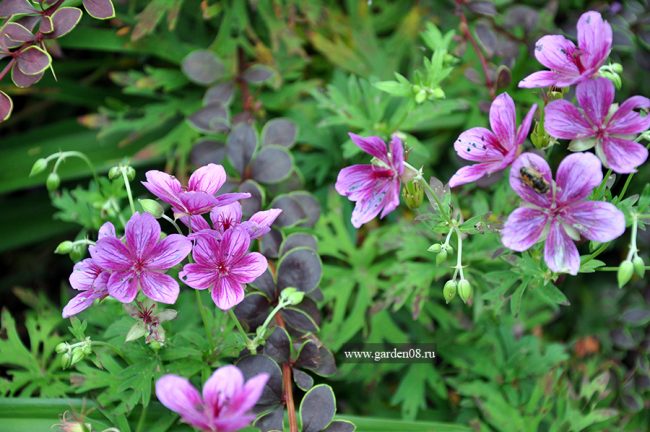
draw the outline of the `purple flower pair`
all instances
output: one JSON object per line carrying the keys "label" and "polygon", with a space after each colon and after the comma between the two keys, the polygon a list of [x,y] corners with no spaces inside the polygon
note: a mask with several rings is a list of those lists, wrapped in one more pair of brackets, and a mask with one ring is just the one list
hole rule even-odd
{"label": "purple flower pair", "polygon": [[206,220],[201,216],[186,217],[182,219],[184,223],[190,227],[194,234],[191,236],[202,235],[210,235],[215,237],[219,237],[228,229],[238,226],[244,228],[252,240],[262,237],[270,231],[273,223],[282,212],[280,209],[271,209],[264,211],[257,212],[250,217],[248,221],[242,221],[242,206],[238,201],[233,203],[213,208],[210,213],[210,219],[212,223],[212,229]]}
{"label": "purple flower pair", "polygon": [[204,432],[235,432],[248,426],[256,417],[251,411],[259,399],[269,377],[265,372],[257,375],[245,382],[242,373],[237,367],[228,365],[217,369],[206,382],[201,395],[186,378],[171,374],[165,375],[156,382],[155,390],[158,400],[167,408],[179,414],[184,422]]}
{"label": "purple flower pair", "polygon": [[622,235],[625,229],[624,214],[611,203],[585,200],[602,181],[603,177],[600,160],[591,153],[577,153],[567,156],[560,164],[554,181],[548,164],[544,159],[534,153],[524,153],[514,163],[510,172],[510,186],[525,201],[525,205],[515,210],[508,218],[502,231],[502,241],[505,246],[516,251],[525,251],[545,237],[544,260],[553,272],[577,274],[580,267],[580,258],[575,242],[582,236],[592,241],[608,242]]}

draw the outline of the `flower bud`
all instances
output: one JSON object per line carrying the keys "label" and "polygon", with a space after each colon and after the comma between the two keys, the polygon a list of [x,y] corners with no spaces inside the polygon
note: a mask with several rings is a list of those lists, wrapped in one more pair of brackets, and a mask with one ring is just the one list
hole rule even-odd
{"label": "flower bud", "polygon": [[109,179],[113,180],[114,179],[118,178],[121,174],[121,171],[119,167],[118,166],[114,166],[109,170],[108,175]]}
{"label": "flower bud", "polygon": [[142,207],[144,211],[152,215],[158,219],[163,215],[164,211],[163,207],[155,200],[151,199],[140,199],[139,202]]}
{"label": "flower bud", "polygon": [[54,252],[56,254],[66,255],[72,252],[74,245],[74,243],[70,241],[62,241],[57,247]]}
{"label": "flower bud", "polygon": [[68,351],[68,344],[64,342],[63,342],[61,343],[60,343],[55,347],[55,351],[60,354],[64,353]]}
{"label": "flower bud", "polygon": [[83,348],[79,347],[78,347],[73,350],[71,359],[70,364],[73,365],[77,363],[82,360],[85,356],[84,351],[83,353]]}
{"label": "flower bud", "polygon": [[159,351],[163,346],[164,345],[160,342],[154,339],[155,340],[151,340],[148,344],[150,348],[154,351]]}
{"label": "flower bud", "polygon": [[413,210],[419,208],[422,204],[424,195],[424,191],[419,181],[412,180],[406,183],[402,191],[402,196],[406,204],[409,208]]}
{"label": "flower bud", "polygon": [[619,74],[623,72],[623,67],[621,64],[617,63],[614,63],[610,65],[612,71]]}
{"label": "flower bud", "polygon": [[88,356],[92,354],[92,345],[90,341],[87,341],[87,343],[81,347],[82,352],[84,356]]}
{"label": "flower bud", "polygon": [[61,365],[63,369],[66,369],[70,367],[71,365],[71,361],[72,357],[70,353],[66,352],[62,354],[61,359]]}
{"label": "flower bud", "polygon": [[447,304],[449,304],[455,297],[457,292],[457,288],[458,284],[455,280],[450,280],[445,283],[445,284],[443,288],[443,296]]}
{"label": "flower bud", "polygon": [[545,130],[541,122],[536,122],[532,132],[530,136],[531,141],[535,147],[539,149],[543,149],[547,147],[552,143],[552,139],[548,133]]}
{"label": "flower bud", "polygon": [[302,302],[305,294],[304,292],[292,287],[288,287],[283,290],[280,295],[280,300],[289,304],[290,305],[296,305]]}
{"label": "flower bud", "polygon": [[628,283],[631,279],[633,275],[634,271],[634,266],[633,262],[629,260],[624,260],[620,265],[617,274],[618,285],[620,289],[621,288]]}
{"label": "flower bud", "polygon": [[645,264],[643,260],[640,256],[637,255],[633,260],[633,264],[635,272],[637,273],[639,277],[643,278],[645,274]]}
{"label": "flower bud", "polygon": [[126,175],[129,181],[133,181],[135,179],[136,173],[135,169],[133,167],[129,166],[127,167],[126,168]]}
{"label": "flower bud", "polygon": [[446,250],[446,249],[443,248],[438,254],[436,257],[436,264],[439,265],[443,263],[447,258],[448,254]]}
{"label": "flower bud", "polygon": [[440,243],[435,243],[428,248],[427,251],[432,252],[437,254],[441,251],[441,247],[442,248]]}
{"label": "flower bud", "polygon": [[38,158],[34,163],[31,169],[29,176],[31,177],[40,173],[44,171],[47,167],[47,160],[43,158]]}
{"label": "flower bud", "polygon": [[47,189],[51,192],[55,191],[60,185],[60,178],[57,173],[53,172],[48,175],[48,176],[46,180],[46,185]]}
{"label": "flower bud", "polygon": [[415,96],[415,101],[417,104],[421,104],[422,103],[426,100],[427,96],[427,93],[425,89],[422,89],[418,91]]}
{"label": "flower bud", "polygon": [[459,296],[464,303],[466,303],[471,299],[473,294],[473,290],[470,284],[466,279],[463,279],[458,282],[458,292]]}
{"label": "flower bud", "polygon": [[439,87],[437,87],[431,90],[431,97],[434,99],[443,99],[446,97],[445,92]]}
{"label": "flower bud", "polygon": [[81,244],[75,244],[72,249],[70,253],[70,257],[72,261],[77,262],[84,258],[85,252],[85,246]]}

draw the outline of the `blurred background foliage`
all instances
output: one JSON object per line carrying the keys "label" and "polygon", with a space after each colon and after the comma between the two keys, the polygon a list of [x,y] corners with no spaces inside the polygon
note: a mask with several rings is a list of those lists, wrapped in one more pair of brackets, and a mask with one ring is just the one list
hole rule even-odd
{"label": "blurred background foliage", "polygon": [[[296,167],[289,179],[270,187],[281,193],[291,181],[316,194],[323,210],[314,230],[324,262],[322,340],[336,354],[346,342],[425,342],[437,345],[438,358],[435,364],[350,365],[343,362],[332,382],[341,414],[463,423],[477,430],[519,431],[646,430],[650,420],[650,329],[650,286],[638,279],[619,291],[612,273],[596,272],[557,282],[570,306],[560,306],[539,294],[522,296],[526,287],[514,289],[512,273],[499,275],[502,287],[478,288],[490,294],[469,308],[457,302],[447,307],[442,297],[442,274],[425,251],[434,236],[406,217],[354,231],[348,222],[351,206],[330,191],[338,171],[358,156],[346,132],[386,135],[398,130],[408,138],[409,162],[444,181],[460,166],[451,144],[462,129],[485,124],[491,92],[509,91],[520,108],[539,102],[540,93],[516,88],[520,78],[539,68],[530,48],[542,34],[561,32],[573,37],[578,16],[590,8],[600,11],[615,29],[612,60],[624,65],[623,88],[616,100],[635,94],[650,95],[650,6],[648,2],[530,1],[324,1],[116,0],[117,18],[102,23],[84,17],[74,32],[57,41],[56,80],[49,74],[36,86],[18,90],[6,78],[0,86],[16,103],[12,117],[0,126],[0,263],[0,303],[18,317],[26,313],[24,289],[42,293],[57,305],[67,296],[68,258],[51,254],[58,243],[74,234],[85,209],[75,201],[74,192],[54,195],[52,207],[42,176],[28,177],[33,160],[61,150],[82,150],[103,172],[128,157],[136,168],[163,168],[183,179],[195,165],[221,161],[226,153],[229,126],[246,116],[260,127],[274,117],[288,118],[298,126],[296,143],[291,153]],[[399,90],[376,84],[394,80],[396,71],[413,84],[427,79],[425,59],[445,43],[453,66],[440,85],[445,98],[399,97]],[[461,189],[458,198],[471,214],[515,206],[499,182],[484,189]],[[474,236],[465,249],[481,271],[489,271],[496,235]],[[58,171],[69,192],[92,174],[80,160],[69,159]],[[463,35],[462,15],[488,64],[486,78],[475,51]],[[619,263],[627,250],[623,239],[602,258]],[[650,175],[646,168],[635,179],[632,193],[639,193]],[[198,50],[211,59],[196,66],[188,55]],[[643,230],[638,243],[646,259],[650,238]],[[243,166],[227,168],[250,179]],[[89,231],[97,228],[99,221],[82,222]],[[65,327],[53,317],[52,329]]]}

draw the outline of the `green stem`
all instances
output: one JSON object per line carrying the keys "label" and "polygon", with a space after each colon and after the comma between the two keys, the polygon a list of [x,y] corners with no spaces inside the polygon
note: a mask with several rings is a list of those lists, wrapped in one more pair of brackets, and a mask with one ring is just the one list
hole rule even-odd
{"label": "green stem", "polygon": [[161,217],[172,224],[175,228],[179,234],[184,235],[181,229],[177,223],[167,215],[163,214]]}
{"label": "green stem", "polygon": [[[415,180],[420,182],[423,187],[425,188],[426,194],[431,204],[435,204],[438,208],[440,213],[447,223],[451,225],[452,223],[451,217],[445,212],[442,204],[435,192],[431,187],[427,181],[423,178],[421,170],[417,170],[409,164],[405,163],[405,166],[414,170],[418,173]],[[431,202],[432,199],[435,202]]]}
{"label": "green stem", "polygon": [[464,276],[462,262],[462,243],[461,233],[459,229],[455,226],[454,225],[454,230],[456,234],[458,242],[457,241],[458,246],[457,255],[456,270],[459,272],[461,280],[465,279]]}
{"label": "green stem", "polygon": [[130,184],[125,167],[120,167],[120,169],[125,185],[126,190],[128,197],[129,202],[132,213],[133,214],[136,212],[134,203],[131,189]]}
{"label": "green stem", "polygon": [[141,432],[144,430],[145,422],[147,416],[147,412],[148,406],[143,404],[141,412],[136,429],[136,432]]}
{"label": "green stem", "polygon": [[195,290],[195,293],[197,302],[197,306],[199,310],[202,320],[204,327],[211,351],[214,349],[214,345],[212,332],[209,320],[208,321],[207,311],[204,306],[200,294],[200,290]]}
{"label": "green stem", "polygon": [[247,346],[251,352],[251,354],[256,354],[256,347],[253,348],[252,343],[253,342],[249,337],[247,333],[234,313],[232,309],[227,312],[238,330],[242,336]]}
{"label": "green stem", "polygon": [[632,215],[632,226],[631,233],[630,248],[627,256],[627,260],[631,260],[635,256],[636,256],[638,251],[637,244],[638,219],[638,214],[634,213]]}
{"label": "green stem", "polygon": [[[602,267],[595,269],[598,271],[615,272],[619,270],[619,269],[618,265],[617,267]],[[645,270],[650,270],[650,266],[644,266]]]}
{"label": "green stem", "polygon": [[87,165],[90,169],[93,176],[96,182],[99,183],[99,179],[96,171],[94,166],[88,157],[83,153],[76,151],[70,151],[62,152],[60,151],[49,156],[44,160],[49,161],[56,158],[57,159],[52,172],[56,172],[59,166],[65,158],[70,157],[76,157],[82,159]]}

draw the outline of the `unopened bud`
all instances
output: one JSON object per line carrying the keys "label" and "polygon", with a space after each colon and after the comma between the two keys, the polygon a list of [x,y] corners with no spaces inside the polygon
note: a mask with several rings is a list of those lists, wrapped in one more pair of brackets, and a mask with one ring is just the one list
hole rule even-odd
{"label": "unopened bud", "polygon": [[118,166],[114,166],[109,170],[108,175],[109,179],[113,180],[114,179],[118,178],[121,174],[120,168]]}
{"label": "unopened bud", "polygon": [[133,167],[129,166],[125,168],[126,170],[126,175],[129,181],[133,181],[135,179],[136,173],[135,169]]}
{"label": "unopened bud", "polygon": [[443,288],[443,296],[447,304],[448,304],[455,298],[457,291],[457,282],[454,280],[450,280],[445,283],[445,284]]}
{"label": "unopened bud", "polygon": [[63,342],[61,343],[60,343],[55,347],[55,351],[60,354],[64,353],[68,351],[68,344],[64,342]]}
{"label": "unopened bud", "polygon": [[73,262],[77,262],[84,258],[85,252],[85,246],[81,244],[75,244],[72,249],[70,253],[70,258],[71,258]]}
{"label": "unopened bud", "polygon": [[436,257],[436,264],[440,265],[441,264],[445,261],[446,261],[448,254],[446,250],[446,249],[443,248],[438,254]]}
{"label": "unopened bud", "polygon": [[30,177],[38,174],[44,171],[47,167],[47,160],[43,158],[40,158],[35,161],[32,167],[29,175]]}
{"label": "unopened bud", "polygon": [[72,252],[74,246],[73,242],[69,241],[62,241],[57,247],[54,252],[55,254],[66,255]]}
{"label": "unopened bud", "polygon": [[466,279],[463,279],[458,282],[458,292],[459,296],[464,303],[466,303],[472,298],[473,292],[471,285]]}
{"label": "unopened bud", "polygon": [[402,196],[406,204],[409,208],[413,210],[419,208],[422,204],[424,195],[424,191],[419,181],[412,180],[407,182],[402,190]]}
{"label": "unopened bud", "polygon": [[48,190],[52,192],[56,190],[60,185],[60,178],[57,173],[53,172],[48,175],[48,176],[46,180],[46,186]]}
{"label": "unopened bud", "polygon": [[441,251],[441,244],[439,243],[435,243],[428,248],[427,251],[432,252],[437,254],[438,253]]}
{"label": "unopened bud", "polygon": [[296,305],[302,302],[305,294],[303,291],[300,291],[292,287],[283,289],[280,296],[281,301],[285,302],[291,305]]}
{"label": "unopened bud", "polygon": [[427,96],[427,94],[426,90],[422,89],[418,91],[415,96],[415,101],[417,104],[421,104],[422,103],[426,100]]}
{"label": "unopened bud", "polygon": [[71,362],[72,356],[67,352],[66,352],[62,354],[61,359],[61,365],[63,369],[66,369],[70,367],[71,366]]}
{"label": "unopened bud", "polygon": [[620,265],[617,274],[618,285],[620,289],[621,288],[628,283],[631,279],[633,275],[634,271],[634,263],[630,260],[624,260]]}
{"label": "unopened bud", "polygon": [[443,99],[446,97],[445,92],[439,87],[437,87],[431,90],[431,98],[436,99]]}
{"label": "unopened bud", "polygon": [[83,348],[79,347],[73,350],[70,364],[73,365],[77,363],[82,360],[85,356],[84,351],[83,353]]}
{"label": "unopened bud", "polygon": [[160,218],[163,215],[164,211],[163,207],[156,200],[150,199],[140,199],[139,202],[142,207],[144,211],[152,215],[156,218]]}
{"label": "unopened bud", "polygon": [[155,340],[151,340],[148,344],[151,349],[155,351],[159,351],[163,346],[164,345],[160,342],[154,339]]}
{"label": "unopened bud", "polygon": [[614,63],[610,65],[612,71],[619,74],[623,72],[623,67],[621,64],[617,63]]}
{"label": "unopened bud", "polygon": [[640,256],[637,255],[633,260],[633,264],[635,272],[636,272],[639,277],[643,278],[645,274],[645,264],[643,260]]}

